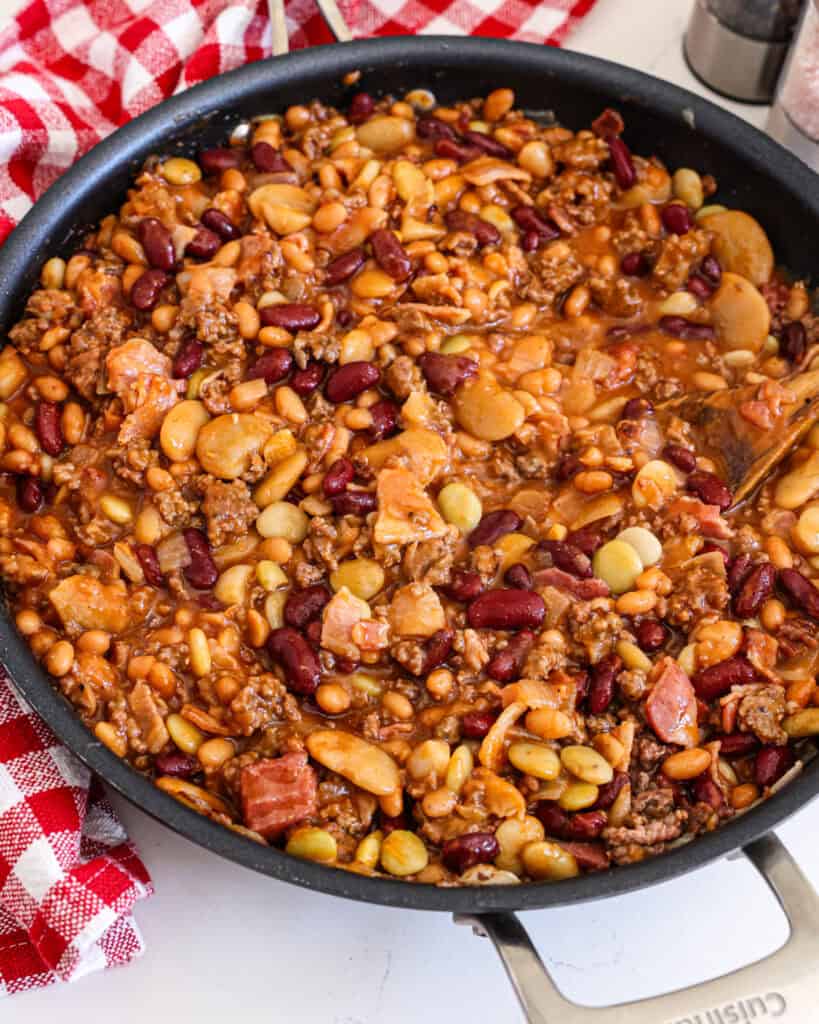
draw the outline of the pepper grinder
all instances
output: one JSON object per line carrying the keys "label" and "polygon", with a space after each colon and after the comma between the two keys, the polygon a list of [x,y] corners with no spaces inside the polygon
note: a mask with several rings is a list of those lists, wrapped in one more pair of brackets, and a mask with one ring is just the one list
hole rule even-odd
{"label": "pepper grinder", "polygon": [[684,53],[692,71],[710,88],[732,99],[755,103],[768,103],[772,100],[777,81],[804,0],[696,0],[685,38]]}
{"label": "pepper grinder", "polygon": [[775,102],[770,113],[766,128],[770,135],[793,152],[812,168],[819,171],[819,0],[806,3],[803,16],[785,68],[780,79]]}

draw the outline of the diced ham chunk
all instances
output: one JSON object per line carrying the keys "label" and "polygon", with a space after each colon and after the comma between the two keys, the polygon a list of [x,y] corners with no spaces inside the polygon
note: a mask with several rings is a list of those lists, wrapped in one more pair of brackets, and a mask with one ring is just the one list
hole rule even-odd
{"label": "diced ham chunk", "polygon": [[335,654],[357,660],[360,656],[360,651],[352,638],[353,629],[361,622],[371,618],[370,609],[366,602],[352,594],[347,587],[342,587],[324,607],[321,640],[321,646]]}
{"label": "diced ham chunk", "polygon": [[285,829],[302,821],[314,814],[317,806],[317,778],[314,769],[309,766],[307,754],[302,751],[288,753],[280,758],[260,760],[242,769],[240,783],[241,797],[245,822],[249,828],[266,838],[273,838]]}
{"label": "diced ham chunk", "polygon": [[687,675],[673,659],[666,657],[660,663],[660,673],[646,702],[646,716],[649,724],[655,733],[663,742],[675,744],[688,748],[696,746],[698,741],[697,714],[697,703],[695,691]]}
{"label": "diced ham chunk", "polygon": [[553,567],[537,572],[534,577],[534,584],[538,590],[545,587],[552,587],[567,592],[579,600],[592,600],[596,598],[608,596],[610,592],[606,583],[598,578],[579,579],[560,569]]}
{"label": "diced ham chunk", "polygon": [[75,574],[64,579],[49,591],[49,598],[68,632],[73,634],[92,629],[101,629],[114,634],[120,633],[128,626],[130,619],[127,591],[121,582],[105,584],[95,577],[82,574]]}
{"label": "diced ham chunk", "polygon": [[373,536],[378,544],[406,544],[442,536],[447,533],[447,526],[414,474],[406,469],[383,469],[379,472],[377,485],[378,515]]}
{"label": "diced ham chunk", "polygon": [[153,375],[170,378],[172,365],[171,360],[147,340],[140,338],[131,338],[123,344],[111,349],[106,358],[106,369],[109,387],[122,398],[136,380],[143,375]]}
{"label": "diced ham chunk", "polygon": [[184,382],[154,375],[140,375],[128,389],[123,398],[123,402],[126,408],[131,410],[122,422],[118,435],[118,444],[127,445],[138,440],[153,438],[159,431],[166,414],[180,399],[180,387]]}
{"label": "diced ham chunk", "polygon": [[688,517],[695,519],[705,537],[717,539],[730,539],[733,535],[733,531],[722,515],[718,505],[708,505],[696,498],[684,496],[675,500],[668,508],[669,517],[681,519]]}
{"label": "diced ham chunk", "polygon": [[556,842],[575,857],[578,865],[582,870],[589,871],[606,870],[609,866],[609,857],[602,845],[594,842],[566,841],[557,839]]}

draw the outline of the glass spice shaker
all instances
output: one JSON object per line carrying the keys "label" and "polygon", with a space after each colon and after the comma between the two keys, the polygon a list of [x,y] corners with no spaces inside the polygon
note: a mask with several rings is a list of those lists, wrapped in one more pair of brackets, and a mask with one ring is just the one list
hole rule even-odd
{"label": "glass spice shaker", "polygon": [[815,170],[819,171],[819,0],[810,0],[805,7],[795,40],[779,83],[776,99],[765,128],[771,136],[788,148]]}
{"label": "glass spice shaker", "polygon": [[769,103],[773,96],[777,80],[804,0],[696,0],[685,37],[684,52],[692,71],[710,88],[733,99],[758,103]]}

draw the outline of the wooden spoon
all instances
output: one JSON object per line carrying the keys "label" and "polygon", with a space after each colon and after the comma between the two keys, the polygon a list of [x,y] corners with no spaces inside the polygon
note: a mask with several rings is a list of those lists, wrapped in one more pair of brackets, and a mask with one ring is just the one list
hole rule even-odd
{"label": "wooden spoon", "polygon": [[663,426],[671,426],[675,418],[689,424],[697,450],[711,457],[722,470],[722,476],[734,497],[734,506],[746,499],[785,458],[819,419],[819,369],[779,381],[793,399],[782,403],[780,411],[769,426],[760,427],[740,413],[741,406],[756,399],[761,386],[757,383],[714,392],[689,394],[661,404],[657,409]]}

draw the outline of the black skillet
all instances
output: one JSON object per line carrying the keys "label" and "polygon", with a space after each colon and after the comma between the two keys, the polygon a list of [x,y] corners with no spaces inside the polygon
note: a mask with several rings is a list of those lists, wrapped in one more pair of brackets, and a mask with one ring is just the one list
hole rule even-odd
{"label": "black skillet", "polygon": [[[444,888],[367,877],[306,862],[260,846],[187,809],[132,770],[94,738],[57,693],[6,615],[0,615],[0,657],[23,694],[67,746],[117,791],[185,837],[230,860],[270,876],[333,895],[407,909],[448,911],[494,940],[529,1020],[546,1024],[661,1024],[702,1020],[694,1013],[735,1003],[746,1017],[767,1013],[792,1024],[818,1019],[809,993],[811,960],[819,949],[819,899],[770,830],[817,795],[819,788],[819,759],[771,799],[717,831],[646,862],[554,884]],[[691,166],[717,176],[720,203],[749,211],[765,226],[779,261],[796,274],[810,279],[818,262],[819,180],[806,166],[749,125],[689,92],[618,65],[546,47],[475,38],[405,37],[318,47],[246,66],[170,99],[116,132],[67,172],[33,208],[0,251],[0,325],[6,331],[20,315],[47,257],[70,253],[84,226],[91,225],[119,206],[136,171],[149,154],[188,153],[222,142],[233,125],[255,115],[277,112],[315,96],[343,108],[350,95],[342,80],[348,71],[362,70],[361,87],[377,94],[427,87],[443,102],[482,95],[503,84],[515,89],[518,104],[531,112],[554,110],[568,127],[585,127],[606,105],[618,108],[625,117],[627,143],[638,153],[657,153],[670,167]],[[567,1002],[552,985],[514,912],[617,896],[667,880],[742,850],[762,873],[791,917],[792,933],[786,945],[766,961],[686,991],[605,1009],[586,1009]]]}

